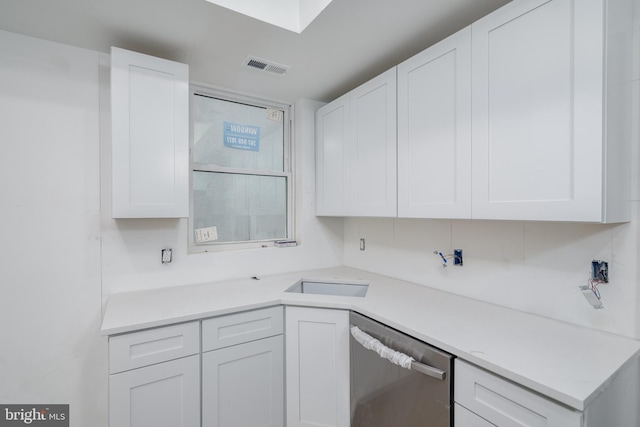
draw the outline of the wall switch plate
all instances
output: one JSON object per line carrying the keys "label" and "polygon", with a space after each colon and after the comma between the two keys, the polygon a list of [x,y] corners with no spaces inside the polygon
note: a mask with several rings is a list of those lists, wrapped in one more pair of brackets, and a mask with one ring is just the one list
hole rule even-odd
{"label": "wall switch plate", "polygon": [[170,248],[165,248],[167,249],[162,249],[161,254],[162,265],[163,264],[167,264],[171,262],[172,260],[172,249]]}

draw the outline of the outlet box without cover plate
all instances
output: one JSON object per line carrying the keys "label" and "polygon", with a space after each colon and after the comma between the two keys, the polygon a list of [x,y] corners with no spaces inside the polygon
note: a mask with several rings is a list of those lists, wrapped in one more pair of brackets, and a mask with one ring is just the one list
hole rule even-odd
{"label": "outlet box without cover plate", "polygon": [[453,264],[456,266],[463,266],[463,253],[462,249],[454,249],[453,254]]}
{"label": "outlet box without cover plate", "polygon": [[593,260],[591,264],[591,279],[606,283],[608,283],[608,263],[605,261],[597,260]]}

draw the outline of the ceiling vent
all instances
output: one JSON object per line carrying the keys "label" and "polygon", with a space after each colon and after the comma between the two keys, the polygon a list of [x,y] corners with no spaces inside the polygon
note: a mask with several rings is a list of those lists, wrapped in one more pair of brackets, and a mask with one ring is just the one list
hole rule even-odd
{"label": "ceiling vent", "polygon": [[259,71],[267,72],[273,74],[283,76],[287,74],[291,67],[254,57],[249,56],[245,60],[243,64],[246,67]]}

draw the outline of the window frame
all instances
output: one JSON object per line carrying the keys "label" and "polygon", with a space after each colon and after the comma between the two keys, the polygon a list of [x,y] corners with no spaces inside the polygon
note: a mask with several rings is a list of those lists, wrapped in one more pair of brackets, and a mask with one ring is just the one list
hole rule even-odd
{"label": "window frame", "polygon": [[[193,156],[193,123],[190,114],[189,127],[189,214],[187,230],[188,238],[188,253],[192,253],[273,247],[276,240],[295,240],[295,186],[293,174],[293,145],[292,141],[293,117],[293,109],[291,104],[261,98],[224,89],[197,84],[189,84],[189,102],[190,110],[193,110],[193,102],[195,95],[201,95],[226,101],[239,103],[257,107],[282,110],[284,114],[283,121],[283,171],[223,167],[215,165],[194,163]],[[272,239],[226,242],[213,241],[200,243],[195,243],[194,228],[194,201],[193,180],[194,172],[206,172],[261,176],[285,177],[286,181],[286,236]]]}

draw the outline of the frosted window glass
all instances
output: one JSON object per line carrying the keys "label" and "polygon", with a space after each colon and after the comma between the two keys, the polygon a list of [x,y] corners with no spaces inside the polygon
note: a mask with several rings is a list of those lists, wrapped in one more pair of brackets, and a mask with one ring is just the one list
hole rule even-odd
{"label": "frosted window glass", "polygon": [[[273,117],[267,108],[234,102],[196,94],[193,98],[191,114],[193,142],[192,147],[194,163],[215,165],[223,167],[264,170],[284,171],[284,132],[282,115]],[[242,145],[233,146],[225,145],[225,123],[251,130],[258,131],[257,146],[250,149],[241,149]]]}
{"label": "frosted window glass", "polygon": [[193,190],[194,194],[193,213],[194,229],[216,226],[218,235],[218,242],[240,242],[245,241],[283,239],[287,237],[287,177],[262,176],[195,171],[193,177]]}

